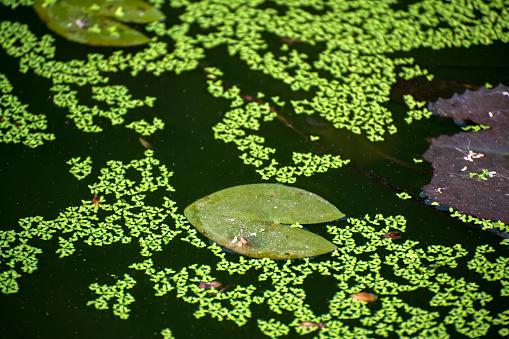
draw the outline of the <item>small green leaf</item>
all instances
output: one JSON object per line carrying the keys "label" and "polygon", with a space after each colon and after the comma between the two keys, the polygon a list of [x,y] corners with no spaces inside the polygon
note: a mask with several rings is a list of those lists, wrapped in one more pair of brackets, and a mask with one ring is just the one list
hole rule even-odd
{"label": "small green leaf", "polygon": [[193,226],[205,236],[223,246],[242,254],[256,258],[289,259],[301,258],[323,254],[334,250],[336,246],[322,237],[308,231],[282,224],[305,224],[325,222],[341,218],[345,215],[327,201],[313,193],[300,189],[277,184],[252,184],[232,187],[216,192],[197,201],[186,208],[184,213]]}

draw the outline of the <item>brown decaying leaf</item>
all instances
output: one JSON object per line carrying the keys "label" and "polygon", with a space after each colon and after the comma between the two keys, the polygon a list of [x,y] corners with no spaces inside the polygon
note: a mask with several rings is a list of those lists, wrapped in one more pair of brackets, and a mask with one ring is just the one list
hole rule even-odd
{"label": "brown decaying leaf", "polygon": [[139,139],[140,144],[144,147],[151,150],[155,150],[154,149],[153,145],[146,140],[140,136]]}
{"label": "brown decaying leaf", "polygon": [[[493,89],[482,89],[476,92],[467,91],[461,96],[456,95],[447,100],[441,99],[434,103],[430,104],[430,109],[435,113],[462,121],[469,120],[492,128],[475,132],[459,133],[452,136],[442,135],[437,138],[431,139],[430,148],[424,153],[423,158],[432,163],[434,170],[432,181],[429,185],[424,186],[423,190],[429,198],[443,205],[454,207],[461,212],[485,219],[499,220],[509,224],[509,87],[500,85]],[[480,177],[484,170],[487,174]]]}
{"label": "brown decaying leaf", "polygon": [[364,292],[360,292],[351,295],[351,299],[358,301],[363,301],[369,303],[371,303],[377,300],[378,298],[379,297],[375,294]]}
{"label": "brown decaying leaf", "polygon": [[490,126],[494,129],[505,128],[509,128],[509,88],[501,84],[492,89],[482,88],[477,91],[472,91],[468,90],[462,95],[455,94],[449,99],[441,99],[429,105],[429,109],[434,113],[443,116],[452,118],[458,121],[465,122],[469,120],[475,123]]}
{"label": "brown decaying leaf", "polygon": [[[488,129],[470,133],[460,133],[450,137],[445,135],[432,139],[430,147],[423,155],[423,159],[433,163],[434,173],[431,183],[423,187],[424,193],[431,199],[443,205],[454,207],[463,213],[469,214],[480,218],[509,222],[509,133],[499,133],[495,130]],[[471,178],[469,173],[482,173],[484,168],[492,172],[497,172],[485,180],[475,177]]]}
{"label": "brown decaying leaf", "polygon": [[99,208],[100,206],[99,198],[97,194],[95,194],[92,201],[92,205],[93,205]]}
{"label": "brown decaying leaf", "polygon": [[398,239],[401,238],[402,234],[400,231],[393,231],[391,232],[387,232],[386,234],[382,235],[382,238]]}
{"label": "brown decaying leaf", "polygon": [[218,289],[221,288],[222,284],[220,282],[216,281],[212,281],[210,282],[206,282],[200,283],[199,287],[202,288],[207,289],[214,288]]}

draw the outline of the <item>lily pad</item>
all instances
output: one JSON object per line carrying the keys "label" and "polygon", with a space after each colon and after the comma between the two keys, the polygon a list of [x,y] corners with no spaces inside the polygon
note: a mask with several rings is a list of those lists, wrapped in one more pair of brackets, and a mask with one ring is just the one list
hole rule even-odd
{"label": "lily pad", "polygon": [[483,89],[476,92],[468,91],[460,96],[455,95],[449,100],[441,99],[429,107],[437,114],[451,117],[460,121],[471,121],[491,126],[491,128],[476,132],[460,133],[450,136],[442,135],[431,140],[430,147],[422,157],[426,160],[432,162],[434,173],[431,184],[423,186],[423,190],[429,198],[441,204],[453,207],[464,213],[491,220],[500,220],[509,224],[509,88],[501,85],[494,89]]}
{"label": "lily pad", "polygon": [[130,27],[119,22],[147,23],[164,19],[164,14],[150,4],[140,0],[113,0],[109,1],[101,0],[34,0],[34,9],[51,30],[71,41],[96,46],[130,46],[148,43],[149,38],[142,33]]}
{"label": "lily pad", "polygon": [[429,110],[436,114],[447,117],[450,117],[458,121],[465,122],[469,120],[475,123],[490,126],[495,129],[502,128],[509,128],[509,88],[501,84],[492,89],[482,88],[477,91],[466,90],[462,95],[455,94],[449,99],[441,99],[429,105]]}
{"label": "lily pad", "polygon": [[258,258],[285,259],[294,259],[320,255],[334,250],[336,246],[322,237],[311,232],[284,224],[310,224],[331,221],[341,218],[345,215],[324,199],[313,193],[297,188],[276,184],[250,184],[237,186],[218,191],[199,200],[190,205],[185,209],[184,214],[195,228],[201,233],[220,245],[247,256]]}

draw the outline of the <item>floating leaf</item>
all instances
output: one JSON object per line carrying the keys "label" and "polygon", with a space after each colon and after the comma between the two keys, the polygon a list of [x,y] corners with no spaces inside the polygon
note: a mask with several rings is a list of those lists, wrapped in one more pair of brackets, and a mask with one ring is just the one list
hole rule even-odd
{"label": "floating leaf", "polygon": [[356,301],[363,301],[369,303],[371,303],[377,300],[378,298],[378,296],[374,294],[365,292],[360,292],[351,295],[351,299],[355,300]]}
{"label": "floating leaf", "polygon": [[216,192],[197,201],[186,208],[184,213],[193,226],[204,235],[221,245],[242,254],[255,258],[288,259],[301,258],[323,254],[334,250],[336,246],[322,237],[308,231],[282,224],[308,224],[325,222],[335,220],[345,216],[337,208],[322,198],[310,192],[300,189],[277,184],[251,184],[232,187]]}
{"label": "floating leaf", "polygon": [[469,120],[491,126],[492,128],[475,132],[461,133],[451,136],[443,135],[431,140],[430,147],[423,156],[424,159],[433,163],[434,175],[431,184],[424,186],[423,190],[427,196],[441,204],[453,207],[464,213],[487,219],[509,222],[509,134],[506,130],[509,126],[509,88],[501,85],[492,90],[482,89],[477,92],[467,91],[461,96],[454,95],[449,101],[441,99],[429,106],[436,113],[452,117],[457,120],[464,121]]}
{"label": "floating leaf", "polygon": [[381,238],[397,239],[401,238],[402,234],[400,231],[390,231],[392,232],[388,232],[383,235],[382,236]]}
{"label": "floating leaf", "polygon": [[154,148],[151,143],[146,140],[140,136],[139,139],[140,144],[147,149],[153,150]]}
{"label": "floating leaf", "polygon": [[493,89],[482,88],[477,91],[466,90],[462,95],[455,94],[449,99],[441,99],[429,105],[429,109],[433,112],[442,116],[450,117],[456,120],[463,122],[469,120],[482,125],[490,126],[495,129],[504,128],[509,128],[509,88],[501,84]]}
{"label": "floating leaf", "polygon": [[[445,135],[432,139],[429,150],[424,153],[423,158],[433,163],[434,171],[432,182],[428,185],[424,186],[423,190],[429,198],[444,205],[453,207],[464,213],[487,219],[509,222],[509,135],[498,134],[493,130],[483,130],[478,132],[460,133],[450,137]],[[471,173],[483,173],[488,170],[485,181],[474,174],[471,178]]]}
{"label": "floating leaf", "polygon": [[222,287],[222,284],[220,282],[216,281],[213,281],[209,282],[204,282],[199,284],[199,287],[202,288],[207,289],[214,288],[218,289]]}
{"label": "floating leaf", "polygon": [[148,43],[149,38],[143,34],[119,22],[147,23],[164,19],[164,15],[156,8],[142,0],[116,0],[112,1],[96,0],[57,0],[53,1],[41,0],[35,0],[33,7],[40,17],[51,30],[71,41],[96,46],[130,46]]}

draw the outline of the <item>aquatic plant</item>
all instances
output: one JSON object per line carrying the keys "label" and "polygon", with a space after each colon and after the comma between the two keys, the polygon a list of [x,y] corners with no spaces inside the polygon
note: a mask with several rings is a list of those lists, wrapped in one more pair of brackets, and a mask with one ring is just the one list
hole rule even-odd
{"label": "aquatic plant", "polygon": [[[329,258],[315,262],[307,258],[300,261],[277,261],[269,259],[246,259],[242,256],[226,255],[217,244],[206,245],[199,234],[178,211],[177,204],[163,195],[174,190],[168,180],[173,174],[153,156],[153,151],[146,149],[144,158],[126,163],[111,160],[101,169],[97,181],[89,186],[90,192],[101,196],[100,205],[94,205],[91,200],[83,200],[81,206],[72,206],[52,220],[36,217],[21,219],[19,230],[2,231],[0,235],[4,270],[0,275],[0,284],[3,293],[14,293],[19,290],[18,279],[37,270],[38,256],[42,251],[28,244],[36,239],[47,240],[58,239],[59,247],[55,253],[62,258],[73,255],[77,246],[107,246],[117,243],[139,245],[139,255],[147,257],[144,261],[125,265],[133,270],[143,272],[153,286],[155,296],[173,295],[196,307],[193,315],[197,318],[208,316],[219,321],[229,320],[243,327],[253,316],[251,309],[256,304],[262,305],[276,318],[256,320],[261,332],[272,337],[286,335],[292,329],[302,334],[318,330],[320,336],[358,335],[359,331],[384,336],[394,332],[400,336],[448,333],[443,324],[454,324],[457,331],[473,338],[485,335],[491,326],[509,324],[509,317],[501,313],[493,317],[487,308],[495,298],[481,288],[482,279],[499,282],[501,297],[506,297],[509,278],[506,258],[500,255],[491,262],[486,255],[495,251],[492,247],[480,244],[472,255],[459,244],[452,246],[435,245],[421,246],[416,240],[382,236],[390,232],[406,233],[407,221],[403,216],[366,215],[363,219],[351,218],[327,226],[327,232],[338,247]],[[127,291],[137,284],[129,272],[112,285],[91,283],[90,289],[100,296],[87,303],[101,310],[110,309],[122,319],[128,319],[131,312],[129,306],[135,302],[136,295]],[[154,252],[167,250],[169,243],[178,239],[186,242],[219,259],[214,266],[199,264],[162,268],[151,258]],[[325,314],[316,314],[306,302],[306,280],[318,276],[330,279],[338,286]],[[227,290],[210,293],[211,289],[200,286],[201,282],[217,280],[222,271],[232,276],[242,276],[253,272],[258,279],[246,285],[241,283]],[[404,300],[414,291],[430,292],[429,303],[436,311],[429,311]],[[349,295],[360,294],[371,291],[380,297],[372,306],[357,302]],[[466,264],[478,277],[473,281],[455,277],[455,268]],[[293,321],[286,323],[276,319],[281,314],[292,314]],[[301,327],[302,322],[324,323],[323,327]],[[145,201],[162,201],[160,206],[149,206]],[[360,325],[347,325],[346,320],[357,320]]]}
{"label": "aquatic plant", "polygon": [[[1,147],[18,147],[14,142],[41,149],[61,136],[52,124],[63,113],[80,133],[118,132],[123,124],[129,134],[158,136],[175,128],[167,117],[169,109],[160,105],[161,94],[153,95],[131,85],[127,79],[138,82],[193,73],[204,80],[203,100],[224,107],[204,135],[207,144],[219,140],[222,147],[238,156],[237,163],[261,179],[293,184],[301,177],[316,177],[354,163],[329,146],[328,136],[317,129],[302,129],[298,120],[305,116],[320,117],[337,133],[358,134],[373,142],[388,139],[400,129],[397,119],[414,125],[431,115],[421,100],[406,94],[407,112],[400,118],[387,107],[390,91],[399,79],[434,78],[424,67],[415,63],[412,57],[394,55],[420,48],[440,49],[509,42],[507,10],[503,3],[474,1],[463,4],[423,1],[399,7],[394,1],[371,3],[363,0],[343,2],[321,1],[196,1],[174,0],[167,5],[159,1],[151,1],[174,16],[166,22],[152,22],[144,28],[154,36],[146,47],[135,50],[109,50],[70,57],[60,49],[70,43],[37,30],[32,23],[4,19],[0,24],[1,55],[20,68],[5,70],[1,79]],[[457,333],[473,338],[496,334],[508,336],[509,312],[503,305],[508,293],[507,239],[495,244],[464,245],[461,238],[449,244],[424,240],[414,231],[426,232],[418,222],[401,215],[385,216],[381,214],[352,215],[346,220],[327,222],[325,236],[338,248],[323,257],[296,261],[247,258],[229,253],[199,234],[182,213],[189,201],[177,201],[172,184],[172,161],[178,169],[183,159],[161,161],[164,152],[146,149],[143,156],[102,155],[95,149],[75,152],[65,158],[77,188],[88,188],[86,196],[78,196],[74,188],[63,210],[48,208],[43,215],[21,217],[16,225],[5,225],[0,232],[0,291],[14,299],[31,274],[44,267],[38,261],[54,256],[61,263],[93,249],[125,247],[131,255],[121,258],[120,275],[92,274],[82,291],[91,306],[127,321],[140,314],[139,300],[147,296],[136,288],[149,285],[156,298],[185,303],[195,318],[229,322],[237,326],[257,326],[259,333],[272,337],[312,333],[317,337],[446,337]],[[42,104],[25,106],[20,88],[24,79],[36,79],[47,86],[38,89],[49,101],[42,115]],[[485,220],[450,209],[451,217],[483,228],[507,232],[507,225],[500,221]],[[183,248],[196,252],[203,263],[164,260],[164,256]],[[228,64],[238,60],[248,73],[263,77],[265,84],[240,79]],[[331,292],[328,299],[320,299],[323,309],[313,302],[312,289],[329,284]],[[398,191],[396,210],[405,215],[412,191]],[[1,0],[3,10],[16,11],[33,3],[26,0]],[[155,332],[168,339],[182,329],[163,321]],[[378,299],[371,304],[351,299],[352,295],[376,294]],[[282,130],[292,133],[295,143],[279,137]],[[203,288],[212,281],[222,282],[223,288]],[[187,191],[190,200],[204,195]],[[15,87],[15,75],[22,77]],[[358,200],[344,203],[359,205]],[[472,173],[484,174],[481,168]]]}
{"label": "aquatic plant", "polygon": [[45,140],[50,141],[55,139],[54,133],[35,132],[38,130],[47,130],[47,124],[46,116],[42,114],[34,114],[27,111],[27,105],[23,105],[18,98],[18,97],[12,94],[12,86],[6,76],[0,73],[0,90],[3,94],[0,98],[0,132],[1,142],[6,143],[17,143],[21,142],[25,145],[34,148],[43,144]]}
{"label": "aquatic plant", "polygon": [[301,230],[300,222],[307,224],[313,224],[327,222],[342,218],[344,214],[326,200],[313,193],[298,188],[275,184],[251,184],[227,188],[211,194],[193,203],[184,210],[184,214],[191,224],[202,234],[220,245],[242,254],[255,258],[292,259],[315,256],[330,252],[337,247],[324,238],[306,230]]}
{"label": "aquatic plant", "polygon": [[447,100],[441,99],[429,105],[430,109],[440,115],[451,117],[462,122],[469,120],[484,127],[476,131],[459,133],[452,136],[442,135],[431,140],[430,147],[422,157],[426,160],[432,162],[434,169],[434,175],[431,183],[423,187],[423,191],[432,199],[444,205],[453,207],[465,213],[483,218],[508,222],[509,199],[505,188],[509,182],[509,138],[507,132],[509,125],[509,88],[502,85],[492,89],[483,88],[475,92],[467,90],[462,96],[456,95]]}
{"label": "aquatic plant", "polygon": [[89,0],[33,0],[33,7],[39,16],[47,25],[49,29],[71,41],[96,46],[133,46],[147,43],[150,39],[143,34],[130,27],[119,22],[134,23],[147,23],[162,20],[166,17],[156,8],[141,0],[123,0],[105,3],[99,1]]}

